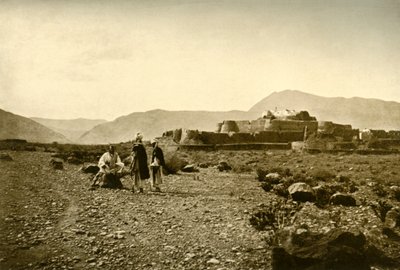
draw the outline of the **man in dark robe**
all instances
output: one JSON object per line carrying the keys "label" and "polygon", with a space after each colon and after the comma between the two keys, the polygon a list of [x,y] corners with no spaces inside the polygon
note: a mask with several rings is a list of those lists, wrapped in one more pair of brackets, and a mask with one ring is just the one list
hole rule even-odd
{"label": "man in dark robe", "polygon": [[142,142],[142,140],[143,136],[139,133],[138,133],[135,140],[132,151],[133,159],[131,170],[131,175],[134,174],[134,183],[132,187],[132,192],[135,192],[135,189],[140,190],[138,191],[143,194],[144,182],[146,179],[150,178],[150,175],[148,167],[147,156],[146,150]]}
{"label": "man in dark robe", "polygon": [[152,180],[151,182],[152,188],[154,188],[156,192],[161,192],[160,186],[163,182],[162,177],[162,167],[166,165],[165,164],[164,157],[162,149],[158,146],[158,140],[154,139],[153,139],[151,145],[152,143],[153,149],[151,163],[150,167],[151,167],[152,176]]}

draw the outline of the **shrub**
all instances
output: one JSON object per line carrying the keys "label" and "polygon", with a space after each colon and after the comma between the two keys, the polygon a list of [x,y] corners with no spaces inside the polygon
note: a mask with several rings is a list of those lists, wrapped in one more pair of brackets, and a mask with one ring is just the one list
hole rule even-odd
{"label": "shrub", "polygon": [[379,183],[378,183],[372,187],[372,191],[378,196],[381,197],[385,197],[388,193],[385,189],[383,185]]}
{"label": "shrub", "polygon": [[385,222],[386,215],[388,211],[392,209],[393,206],[388,203],[387,201],[383,200],[379,200],[378,202],[370,205],[375,214],[379,217],[382,222]]}
{"label": "shrub", "polygon": [[269,169],[269,173],[277,173],[282,176],[284,177],[293,176],[293,175],[289,168],[276,167]]}
{"label": "shrub", "polygon": [[271,191],[273,187],[271,183],[269,182],[263,182],[261,185],[261,186],[263,189],[263,190],[267,192]]}
{"label": "shrub", "polygon": [[268,170],[265,170],[261,168],[257,168],[256,171],[257,176],[256,179],[257,179],[261,182],[267,181],[266,180],[265,176],[269,173]]}
{"label": "shrub", "polygon": [[282,182],[283,185],[287,188],[291,185],[297,182],[301,182],[303,181],[298,181],[298,177],[297,180],[294,176],[290,176],[285,178],[284,178]]}
{"label": "shrub", "polygon": [[341,175],[340,175],[336,177],[337,181],[341,183],[345,183],[347,184],[351,182],[349,181],[351,181],[349,177]]}
{"label": "shrub", "polygon": [[350,181],[350,182],[347,187],[349,192],[352,193],[353,193],[359,190],[355,182],[354,181]]}
{"label": "shrub", "polygon": [[400,201],[400,189],[395,189],[393,192],[393,194],[394,198],[398,201]]}
{"label": "shrub", "polygon": [[264,206],[256,212],[252,214],[249,220],[251,225],[255,227],[258,230],[264,230],[268,227],[274,230],[282,229],[283,227],[291,225],[293,223],[295,214],[299,210],[301,206],[297,204],[293,204],[286,203],[282,200],[273,202],[268,205]]}
{"label": "shrub", "polygon": [[278,184],[276,185],[275,185],[273,189],[274,193],[278,195],[279,196],[286,198],[290,195],[289,194],[287,187],[288,188],[286,185],[282,184]]}
{"label": "shrub", "polygon": [[232,170],[236,173],[245,173],[250,172],[254,169],[249,165],[245,164],[233,164],[232,166]]}
{"label": "shrub", "polygon": [[301,173],[295,173],[293,177],[296,182],[306,182],[306,177],[307,179],[306,175],[305,175]]}
{"label": "shrub", "polygon": [[312,173],[312,176],[315,180],[320,181],[328,181],[334,178],[335,176],[336,175],[331,172],[323,169],[318,169]]}

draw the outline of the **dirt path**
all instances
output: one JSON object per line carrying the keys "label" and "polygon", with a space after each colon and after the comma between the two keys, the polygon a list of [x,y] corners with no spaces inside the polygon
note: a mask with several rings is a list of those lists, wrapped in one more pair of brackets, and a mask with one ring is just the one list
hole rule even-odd
{"label": "dirt path", "polygon": [[[200,173],[166,176],[162,193],[133,194],[128,190],[117,190],[99,189],[92,191],[88,190],[89,178],[78,171],[79,166],[65,164],[65,170],[55,172],[48,164],[50,157],[49,153],[29,152],[10,152],[15,161],[7,162],[1,161],[0,237],[5,240],[0,245],[0,269],[87,269],[99,267],[108,269],[268,269],[270,256],[261,232],[254,230],[248,222],[249,214],[254,207],[265,200],[266,193],[262,191],[252,175],[242,175],[231,173],[220,173],[211,168],[203,169]],[[131,182],[127,177],[124,181],[124,187],[130,188]]]}

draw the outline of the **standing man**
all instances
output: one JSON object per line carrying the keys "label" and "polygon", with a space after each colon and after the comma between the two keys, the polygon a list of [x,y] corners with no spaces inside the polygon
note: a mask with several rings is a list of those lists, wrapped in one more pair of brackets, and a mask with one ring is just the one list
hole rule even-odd
{"label": "standing man", "polygon": [[162,167],[165,166],[165,162],[163,153],[162,149],[158,146],[158,141],[157,139],[153,139],[151,143],[153,147],[152,158],[150,168],[151,166],[152,175],[152,179],[151,184],[153,189],[154,188],[156,192],[161,192],[160,188],[160,184],[162,184],[163,183],[162,178]]}
{"label": "standing man", "polygon": [[135,142],[132,149],[133,161],[131,167],[131,175],[134,174],[134,182],[132,186],[132,192],[135,192],[135,188],[139,190],[139,193],[143,193],[144,181],[150,177],[148,166],[146,150],[142,142],[143,137],[142,134],[138,133],[135,138]]}

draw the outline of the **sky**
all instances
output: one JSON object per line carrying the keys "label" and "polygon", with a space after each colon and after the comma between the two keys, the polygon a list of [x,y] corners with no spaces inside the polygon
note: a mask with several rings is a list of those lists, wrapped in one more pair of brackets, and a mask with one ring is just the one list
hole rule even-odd
{"label": "sky", "polygon": [[214,111],[247,110],[256,103],[273,92],[291,89],[328,97],[367,97],[400,102],[400,1],[338,0],[317,1],[313,0],[262,0],[214,0],[115,0],[111,1],[89,0],[22,0],[14,1],[0,0],[0,108],[23,116],[59,119],[87,118],[112,120],[122,115],[155,109],[176,110],[210,110]]}

